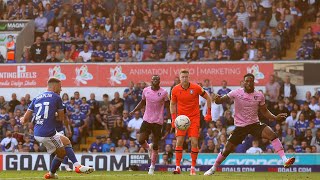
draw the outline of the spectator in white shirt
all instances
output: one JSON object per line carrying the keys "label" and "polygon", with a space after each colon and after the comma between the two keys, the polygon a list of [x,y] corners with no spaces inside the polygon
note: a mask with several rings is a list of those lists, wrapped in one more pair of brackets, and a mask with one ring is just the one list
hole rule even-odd
{"label": "spectator in white shirt", "polygon": [[252,147],[251,147],[245,152],[248,154],[259,154],[263,152],[261,148],[259,146],[259,141],[258,140],[254,140],[252,143]]}
{"label": "spectator in white shirt", "polygon": [[219,22],[216,20],[214,20],[212,24],[212,28],[210,30],[212,37],[217,37],[221,35],[222,33],[222,29],[219,25]]}
{"label": "spectator in white shirt", "polygon": [[179,17],[175,19],[175,24],[176,26],[179,21],[182,23],[182,29],[186,30],[189,24],[189,21],[186,17],[184,12],[181,12],[179,15]]}
{"label": "spectator in white shirt", "polygon": [[200,28],[196,30],[196,36],[199,37],[200,36],[204,38],[206,37],[206,32],[210,30],[206,27],[206,25],[205,21],[200,21]]}
{"label": "spectator in white shirt", "polygon": [[314,95],[311,99],[311,101],[309,105],[309,108],[314,111],[316,112],[316,111],[320,110],[320,108],[318,104],[317,105],[317,100],[315,96]]}
{"label": "spectator in white shirt", "polygon": [[1,148],[3,152],[14,152],[18,144],[17,139],[12,137],[12,133],[11,131],[7,131],[6,134],[6,138],[4,138],[1,142]]}
{"label": "spectator in white shirt", "polygon": [[89,51],[89,49],[88,45],[85,44],[84,47],[83,52],[82,50],[79,54],[79,57],[81,57],[84,63],[85,62],[91,61],[91,57],[92,53],[93,52]]}
{"label": "spectator in white shirt", "polygon": [[135,111],[134,114],[134,118],[130,120],[130,122],[128,124],[128,130],[130,133],[130,140],[137,140],[137,132],[139,131],[142,124],[143,120],[140,116],[140,112],[139,111]]}
{"label": "spectator in white shirt", "polygon": [[287,117],[285,122],[288,126],[288,128],[295,128],[295,125],[298,120],[297,112],[294,110],[292,110],[291,113],[292,114],[288,117]]}
{"label": "spectator in white shirt", "polygon": [[169,61],[170,62],[174,61],[176,57],[176,53],[173,48],[174,47],[170,46],[168,48],[168,52],[166,53],[164,61]]}
{"label": "spectator in white shirt", "polygon": [[235,14],[235,17],[233,18],[238,20],[236,21],[241,21],[246,28],[249,29],[249,16],[248,12],[245,11],[245,9],[244,5],[240,5],[239,12]]}

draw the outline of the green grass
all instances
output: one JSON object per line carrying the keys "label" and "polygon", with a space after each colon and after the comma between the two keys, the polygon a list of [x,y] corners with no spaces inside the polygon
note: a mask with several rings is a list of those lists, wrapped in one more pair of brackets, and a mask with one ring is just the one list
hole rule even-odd
{"label": "green grass", "polygon": [[[212,176],[203,176],[203,172],[197,172],[197,176],[191,176],[186,172],[180,175],[174,175],[169,172],[155,172],[156,174],[152,176],[148,175],[147,172],[139,171],[108,172],[102,171],[96,171],[89,175],[85,174],[77,174],[73,172],[58,172],[59,179],[69,179],[98,180],[112,180],[110,179],[118,180],[122,179],[129,180],[146,180],[150,179],[155,180],[171,180],[169,179],[178,180],[204,180],[209,179],[220,180],[228,180],[235,179],[233,180],[244,179],[250,179],[254,180],[259,179],[290,179],[288,180],[297,179],[301,180],[304,179],[320,179],[320,173],[285,173],[263,172],[235,173],[231,172],[218,172]],[[46,172],[44,171],[2,171],[0,174],[0,180],[34,180],[43,179],[43,177]]]}

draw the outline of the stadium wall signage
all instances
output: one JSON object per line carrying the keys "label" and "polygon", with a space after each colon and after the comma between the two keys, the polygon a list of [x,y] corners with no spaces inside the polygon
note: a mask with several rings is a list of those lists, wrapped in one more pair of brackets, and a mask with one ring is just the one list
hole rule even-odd
{"label": "stadium wall signage", "polygon": [[227,80],[229,86],[238,86],[244,75],[249,72],[255,74],[257,86],[267,84],[269,75],[273,73],[273,63],[243,63],[239,64],[227,63],[223,64],[219,63],[195,64],[176,63],[170,64],[133,64],[125,63],[123,64],[40,64],[33,64],[5,65],[0,66],[0,87],[7,88],[33,88],[46,87],[47,80],[51,77],[55,77],[63,81],[63,87],[126,87],[130,81],[144,81],[149,82],[152,75],[157,74],[161,76],[161,85],[165,87],[170,87],[174,79],[182,68],[189,69],[193,82],[201,82],[205,79],[210,79],[213,86],[221,86],[221,80]]}
{"label": "stadium wall signage", "polygon": [[[284,168],[283,166],[279,165],[272,166],[270,165],[240,165],[242,166],[236,165],[222,165],[216,170],[219,172],[295,172],[293,173],[300,172],[308,173],[313,172],[320,172],[320,168],[319,165],[296,165],[292,167],[288,168]],[[156,171],[167,171],[171,172],[175,170],[175,166],[173,165],[157,165],[156,167]],[[206,171],[213,166],[209,165],[203,165],[201,166],[196,166],[196,171]],[[139,170],[144,171],[148,171],[149,167],[149,165],[145,164],[141,166],[140,166]],[[183,165],[182,167],[181,165],[181,170],[187,172],[185,171],[190,171],[190,165]]]}
{"label": "stadium wall signage", "polygon": [[26,21],[0,21],[0,31],[20,31],[26,26],[28,22]]}
{"label": "stadium wall signage", "polygon": [[[243,154],[231,154],[226,161],[223,162],[222,166],[218,168],[218,171],[227,172],[320,172],[320,154],[313,153],[315,154],[295,154],[296,162],[294,166],[290,168],[283,168],[282,163],[280,162],[277,154],[259,154],[255,155]],[[97,171],[121,171],[126,170],[131,166],[135,166],[140,167],[140,170],[144,170],[148,168],[150,162],[147,154],[104,154],[100,153],[96,154],[88,153],[75,154],[81,164],[94,167]],[[50,155],[43,153],[4,153],[0,155],[0,170],[49,170],[51,161]],[[204,154],[200,153],[198,157],[197,166],[197,170],[203,171],[209,169],[215,161],[217,154]],[[191,163],[189,154],[183,154],[182,170],[187,171]],[[156,168],[160,171],[173,171],[175,167],[174,165],[162,166],[157,164]],[[159,157],[161,165],[162,154]],[[69,163],[70,167],[72,167],[71,161]],[[290,157],[293,154],[289,154]]]}

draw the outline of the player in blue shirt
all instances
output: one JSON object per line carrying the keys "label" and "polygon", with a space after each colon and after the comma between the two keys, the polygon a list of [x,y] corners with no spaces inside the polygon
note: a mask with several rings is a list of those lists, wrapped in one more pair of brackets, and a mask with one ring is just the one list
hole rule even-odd
{"label": "player in blue shirt", "polygon": [[[75,167],[77,173],[90,173],[94,171],[92,167],[83,166],[78,162],[76,158],[69,139],[63,135],[56,132],[56,128],[58,125],[58,121],[64,121],[65,117],[64,109],[60,95],[61,89],[61,80],[54,78],[50,78],[48,81],[48,87],[47,91],[39,95],[33,99],[26,113],[20,120],[22,124],[29,122],[33,115],[33,113],[35,114],[34,121],[34,137],[39,143],[43,143],[47,150],[47,152],[51,154],[55,152],[56,155],[52,162],[50,170],[44,177],[46,179],[57,179],[58,177],[56,173],[62,162],[64,157],[67,156],[74,163]],[[56,119],[56,112],[58,115],[58,120]]]}

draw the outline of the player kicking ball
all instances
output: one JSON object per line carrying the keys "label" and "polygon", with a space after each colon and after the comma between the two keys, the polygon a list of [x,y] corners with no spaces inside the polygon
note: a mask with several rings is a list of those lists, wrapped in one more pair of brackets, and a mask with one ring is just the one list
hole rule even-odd
{"label": "player kicking ball", "polygon": [[294,157],[288,159],[284,153],[284,149],[277,135],[270,127],[265,124],[260,122],[258,116],[258,111],[260,111],[266,118],[276,120],[281,120],[287,117],[287,113],[282,113],[276,116],[271,113],[267,108],[265,102],[265,98],[263,94],[255,90],[254,83],[255,78],[253,74],[246,74],[244,77],[244,88],[237,89],[230,92],[226,95],[222,97],[216,95],[214,99],[216,104],[221,104],[227,102],[231,99],[235,102],[235,114],[234,123],[236,127],[229,137],[226,145],[224,148],[222,153],[219,153],[217,158],[213,166],[209,170],[204,173],[204,175],[210,175],[214,174],[217,168],[227,157],[230,153],[234,152],[235,148],[243,141],[248,134],[250,134],[257,138],[264,138],[270,140],[275,152],[277,152],[282,159],[285,167],[290,167],[295,161]]}
{"label": "player kicking ball", "polygon": [[[165,89],[160,87],[160,77],[157,75],[153,75],[151,81],[151,86],[144,88],[142,95],[142,99],[130,114],[131,116],[138,110],[145,106],[145,112],[143,118],[143,122],[140,129],[140,135],[139,142],[142,147],[148,150],[149,156],[151,159],[151,163],[148,174],[153,175],[154,174],[155,164],[157,160],[158,154],[159,143],[161,139],[161,134],[162,127],[164,120],[164,106],[169,113],[170,105],[168,97],[168,93]],[[152,132],[153,136],[153,143],[149,144],[146,142]],[[164,137],[170,132],[170,124],[168,125],[166,133]],[[168,116],[170,117],[170,113]]]}
{"label": "player kicking ball", "polygon": [[172,121],[172,126],[175,127],[175,123],[174,121],[178,115],[186,115],[190,119],[191,123],[190,127],[184,131],[176,129],[175,133],[177,141],[176,146],[175,152],[176,156],[176,169],[174,170],[174,174],[180,174],[181,172],[180,164],[182,157],[183,145],[185,137],[188,133],[188,136],[191,140],[191,156],[192,162],[191,164],[190,175],[196,175],[195,167],[198,154],[199,150],[198,147],[198,143],[200,124],[200,122],[199,95],[206,99],[208,107],[207,113],[205,117],[206,122],[211,121],[211,99],[204,89],[197,84],[189,82],[189,70],[180,70],[179,76],[181,83],[175,86],[172,90],[171,100],[170,105],[170,109],[173,122]]}
{"label": "player kicking ball", "polygon": [[[47,150],[49,154],[55,153],[56,155],[52,161],[51,165],[50,170],[44,177],[46,179],[58,179],[56,172],[60,166],[65,156],[67,156],[73,163],[75,167],[75,171],[78,173],[91,173],[94,171],[92,167],[82,166],[77,160],[73,150],[69,139],[55,130],[58,125],[57,119],[64,122],[65,116],[64,109],[60,95],[61,89],[61,80],[54,78],[50,78],[48,81],[48,87],[47,91],[35,97],[29,106],[25,114],[20,120],[22,125],[29,122],[32,117],[33,113],[35,114],[34,121],[34,135],[36,142],[43,143]],[[55,115],[57,111],[58,115],[58,119]]]}

